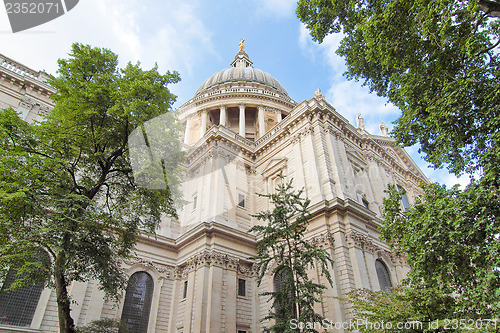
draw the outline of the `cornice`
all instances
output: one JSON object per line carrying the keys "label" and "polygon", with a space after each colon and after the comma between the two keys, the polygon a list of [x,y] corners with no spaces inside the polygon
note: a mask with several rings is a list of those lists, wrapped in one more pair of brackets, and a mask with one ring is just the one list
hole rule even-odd
{"label": "cornice", "polygon": [[[202,154],[207,148],[207,143],[223,141],[228,142],[239,148],[242,154],[246,156],[252,161],[257,159],[274,149],[276,145],[294,143],[309,135],[333,135],[338,139],[351,146],[354,151],[358,151],[367,161],[381,161],[401,175],[415,184],[428,181],[427,179],[404,152],[402,148],[394,145],[395,139],[387,138],[359,132],[344,118],[336,112],[334,108],[323,99],[313,98],[309,101],[304,101],[295,107],[285,119],[278,123],[261,137],[254,142],[249,141],[223,126],[215,125],[210,128],[202,139],[192,146],[188,153],[188,158]],[[395,156],[391,156],[387,149],[392,149],[407,166],[403,166]]]}
{"label": "cornice", "polygon": [[[238,271],[238,274],[248,276],[255,276],[257,269],[253,262],[246,258],[242,258],[213,250],[202,250],[182,259],[177,265],[170,265],[161,263],[160,262],[137,257],[134,257],[121,261],[128,266],[139,265],[145,269],[153,269],[160,273],[162,278],[173,279],[178,279],[185,278],[189,272],[194,271],[201,267],[206,267],[215,266],[234,271]],[[225,239],[255,248],[256,246],[256,240],[254,236],[239,230],[234,229],[216,222],[204,222],[189,230],[176,240],[161,236],[153,238],[149,237],[146,233],[138,236],[138,243],[148,244],[158,248],[167,249],[178,254],[182,248],[204,237],[219,237]]]}
{"label": "cornice", "polygon": [[[0,78],[6,81],[10,81],[20,87],[25,86],[30,87],[38,91],[42,95],[49,96],[57,91],[54,88],[48,84],[42,81],[37,77],[24,69],[15,67],[11,65],[4,62],[5,63],[0,63]],[[1,54],[0,56],[0,62],[1,60]]]}
{"label": "cornice", "polygon": [[268,101],[283,106],[288,113],[293,108],[298,104],[290,98],[290,97],[274,91],[263,85],[255,87],[246,85],[248,86],[230,86],[221,88],[220,86],[214,86],[208,91],[198,96],[192,98],[177,109],[179,117],[182,118],[193,109],[203,108],[204,105],[216,102],[228,105],[237,104],[236,101],[246,98],[256,100],[255,104],[259,104],[259,101]]}
{"label": "cornice", "polygon": [[398,256],[393,252],[382,248],[374,243],[370,237],[354,230],[349,230],[345,235],[345,239],[348,247],[351,248],[355,247],[360,249],[368,253],[373,254],[378,258],[389,259],[392,264],[399,265],[406,265],[404,258]]}
{"label": "cornice", "polygon": [[135,257],[123,260],[122,263],[131,267],[137,265],[146,271],[152,269],[160,274],[160,278],[167,279],[186,279],[189,273],[204,267],[219,267],[228,270],[236,271],[240,276],[253,277],[257,275],[257,265],[253,262],[213,250],[203,250],[192,255],[186,260],[178,265],[168,265],[141,258]]}
{"label": "cornice", "polygon": [[251,246],[256,246],[256,241],[254,236],[247,233],[224,225],[213,221],[211,222],[202,222],[192,229],[189,230],[182,235],[176,239],[176,245],[178,249],[191,243],[195,240],[201,237],[220,237],[232,240],[244,245]]}

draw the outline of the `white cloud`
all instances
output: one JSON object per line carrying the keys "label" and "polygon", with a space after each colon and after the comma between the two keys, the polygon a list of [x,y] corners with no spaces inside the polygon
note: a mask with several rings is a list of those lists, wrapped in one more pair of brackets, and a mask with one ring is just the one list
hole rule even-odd
{"label": "white cloud", "polygon": [[316,60],[316,56],[317,50],[315,49],[320,47],[319,46],[313,42],[310,35],[309,36],[309,31],[304,24],[300,24],[299,37],[298,43],[301,50],[304,56],[305,56],[313,62],[317,61]]}
{"label": "white cloud", "polygon": [[460,189],[464,190],[466,186],[470,183],[470,179],[469,176],[465,175],[458,177],[453,174],[449,174],[444,178],[444,182],[447,186],[449,188],[457,184],[459,185]]}
{"label": "white cloud", "polygon": [[327,35],[321,44],[313,42],[305,25],[301,23],[299,34],[298,43],[303,54],[313,62],[322,61],[327,65],[330,71],[326,75],[330,76],[330,85],[325,91],[325,95],[327,99],[337,110],[341,114],[353,124],[356,124],[356,116],[359,112],[364,119],[367,131],[374,134],[380,134],[379,125],[383,120],[390,129],[392,128],[391,122],[399,115],[400,111],[392,104],[387,104],[385,99],[381,98],[374,94],[370,94],[368,88],[362,86],[360,82],[349,81],[342,75],[346,70],[344,59],[336,53],[344,34],[339,33]]}
{"label": "white cloud", "polygon": [[327,98],[337,110],[354,125],[356,116],[360,112],[365,121],[366,128],[369,133],[378,134],[381,121],[385,122],[387,126],[391,128],[390,122],[401,112],[393,104],[386,104],[384,100],[374,94],[370,94],[367,88],[362,86],[359,82],[349,81],[337,82],[333,83],[329,89],[325,94]]}
{"label": "white cloud", "polygon": [[0,44],[2,48],[0,52],[35,69],[44,69],[53,74],[57,67],[56,60],[67,56],[73,41],[108,48],[119,55],[120,66],[124,66],[129,61],[135,62],[140,60],[145,68],[150,67],[157,61],[161,71],[176,69],[182,73],[191,71],[194,62],[208,52],[213,52],[210,34],[198,16],[196,3],[173,0],[158,2],[142,2],[138,0],[86,0],[80,2],[74,9],[57,19],[24,32],[12,34],[7,23],[0,25]]}

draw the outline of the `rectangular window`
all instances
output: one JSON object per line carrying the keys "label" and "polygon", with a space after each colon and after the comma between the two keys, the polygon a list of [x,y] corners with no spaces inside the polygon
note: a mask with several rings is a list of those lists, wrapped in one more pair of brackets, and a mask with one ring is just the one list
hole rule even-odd
{"label": "rectangular window", "polygon": [[236,332],[241,333],[246,333],[246,331],[244,330],[239,330]]}
{"label": "rectangular window", "polygon": [[407,211],[411,208],[410,207],[408,199],[406,194],[406,190],[400,186],[397,186],[398,190],[400,193],[403,206],[404,210]]}
{"label": "rectangular window", "polygon": [[195,210],[197,206],[197,197],[196,195],[193,199],[193,210]]}
{"label": "rectangular window", "polygon": [[245,205],[245,195],[241,194],[238,194],[238,206],[243,207],[244,209]]}
{"label": "rectangular window", "polygon": [[187,296],[188,286],[188,281],[185,281],[184,283],[183,296],[184,300]]}
{"label": "rectangular window", "polygon": [[246,280],[242,279],[238,279],[238,296],[246,296]]}

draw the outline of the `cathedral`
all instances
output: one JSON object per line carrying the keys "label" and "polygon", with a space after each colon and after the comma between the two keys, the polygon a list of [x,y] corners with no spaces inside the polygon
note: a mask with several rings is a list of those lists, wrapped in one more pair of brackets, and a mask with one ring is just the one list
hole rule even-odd
{"label": "cathedral", "polygon": [[[406,209],[420,192],[418,184],[429,181],[408,154],[389,137],[384,122],[380,126],[380,134],[371,134],[366,131],[362,116],[358,114],[356,126],[351,125],[325,98],[319,89],[311,94],[311,99],[296,103],[277,79],[254,66],[242,43],[229,67],[214,74],[203,82],[191,98],[176,110],[176,115],[185,128],[182,139],[186,153],[185,180],[181,186],[185,204],[177,219],[164,218],[156,235],[139,234],[135,257],[125,262],[122,267],[130,279],[121,301],[116,303],[106,301],[97,281],[73,282],[69,289],[72,298],[71,315],[78,327],[99,319],[112,318],[128,322],[133,333],[178,332],[258,333],[269,323],[260,321],[270,311],[271,303],[259,294],[277,288],[276,277],[269,274],[259,287],[256,282],[257,267],[249,258],[256,254],[257,237],[247,231],[258,222],[253,215],[271,208],[267,198],[256,195],[273,193],[278,183],[280,171],[311,200],[310,209],[311,218],[306,237],[309,242],[328,251],[335,263],[329,269],[335,283],[330,287],[320,272],[310,271],[313,280],[329,286],[315,311],[333,323],[347,323],[350,317],[348,306],[339,299],[355,288],[378,290],[398,285],[408,271],[405,261],[395,256],[379,238],[383,196],[389,183],[407,191],[402,197],[402,207]],[[48,288],[24,287],[10,293],[4,289],[13,281],[2,281],[0,292],[0,332],[58,332],[56,292]],[[0,108],[13,107],[27,121],[41,119],[50,111],[54,89],[45,83],[44,75],[0,54]],[[328,331],[347,332],[340,324]]]}

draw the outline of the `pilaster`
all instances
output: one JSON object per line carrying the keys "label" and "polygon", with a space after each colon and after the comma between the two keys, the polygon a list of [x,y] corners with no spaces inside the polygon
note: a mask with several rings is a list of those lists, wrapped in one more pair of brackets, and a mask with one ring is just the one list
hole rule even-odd
{"label": "pilaster", "polygon": [[245,137],[246,128],[245,119],[245,106],[244,104],[240,104],[239,107],[239,135],[243,137]]}
{"label": "pilaster", "polygon": [[227,107],[224,105],[223,104],[220,108],[220,116],[219,125],[226,126],[227,111]]}
{"label": "pilaster", "polygon": [[207,128],[207,110],[203,110],[201,113],[201,122],[200,135],[200,139],[205,135]]}
{"label": "pilaster", "polygon": [[264,136],[265,132],[265,124],[264,113],[265,109],[264,106],[260,105],[258,107],[258,117],[259,137],[260,137]]}

